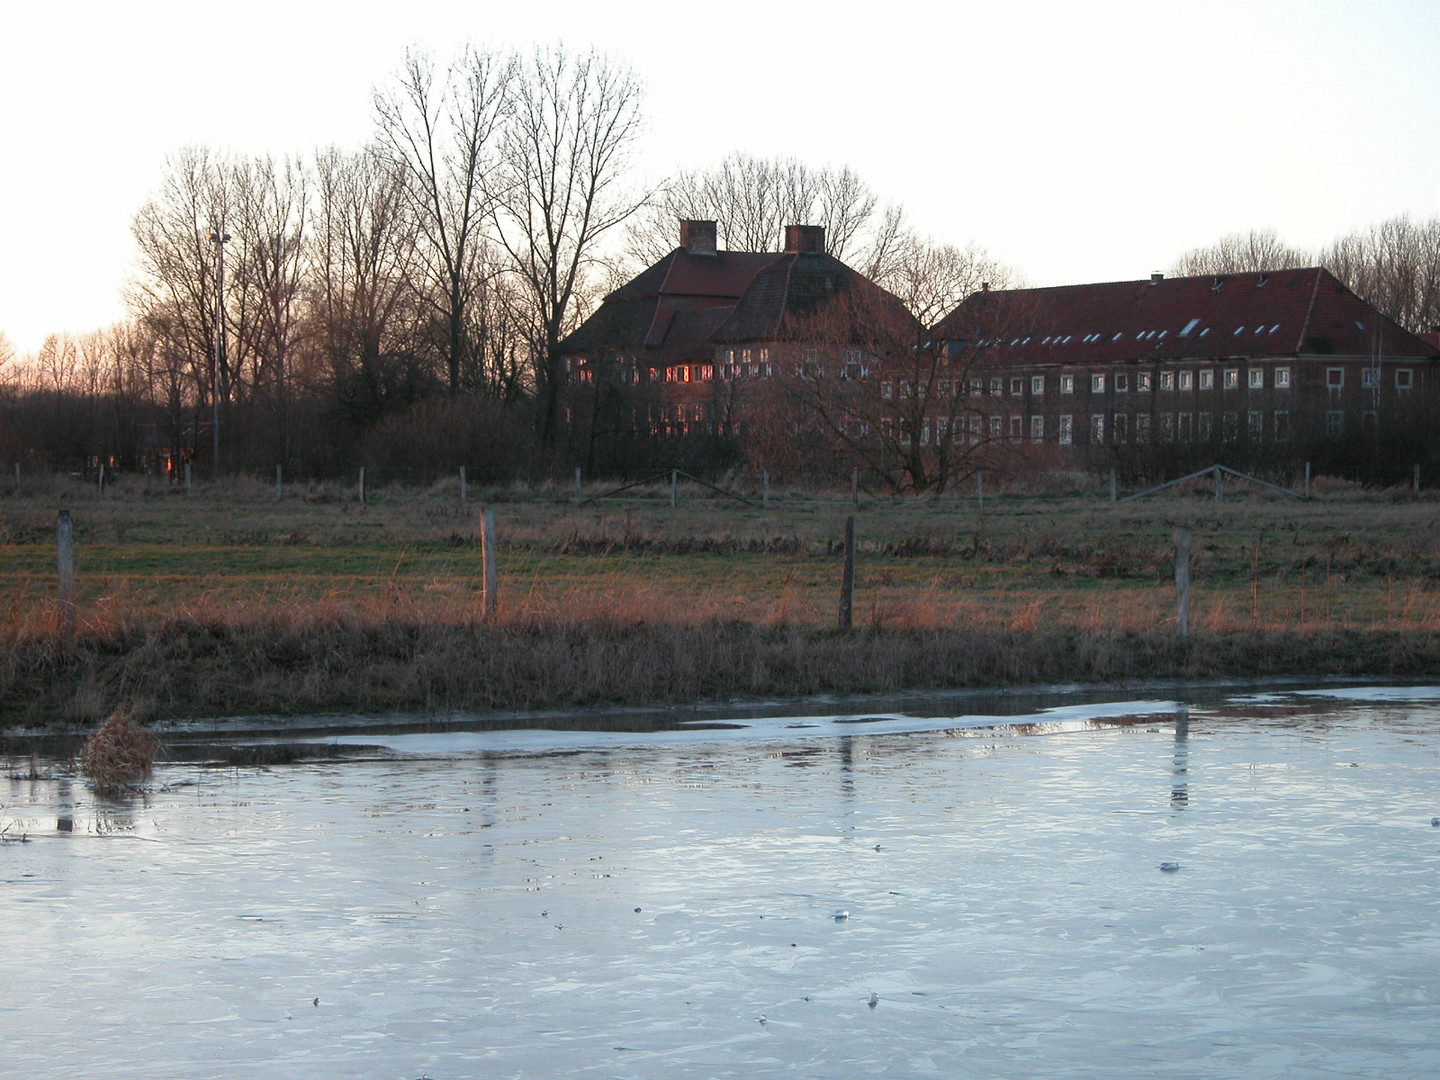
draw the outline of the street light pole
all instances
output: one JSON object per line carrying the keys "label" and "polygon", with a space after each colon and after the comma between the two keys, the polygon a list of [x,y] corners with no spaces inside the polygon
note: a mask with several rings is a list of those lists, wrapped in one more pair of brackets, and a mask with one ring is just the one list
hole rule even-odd
{"label": "street light pole", "polygon": [[214,321],[214,351],[212,436],[213,444],[213,474],[218,478],[221,469],[220,446],[220,405],[224,356],[224,244],[232,239],[230,234],[212,230],[208,238],[215,244],[217,253],[217,267]]}

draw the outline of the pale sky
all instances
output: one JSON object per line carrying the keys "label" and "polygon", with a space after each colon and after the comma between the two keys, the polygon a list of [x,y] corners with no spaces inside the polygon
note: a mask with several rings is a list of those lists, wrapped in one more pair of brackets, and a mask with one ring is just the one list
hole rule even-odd
{"label": "pale sky", "polygon": [[259,0],[228,4],[0,0],[0,331],[24,354],[52,331],[86,332],[125,317],[121,289],[132,264],[131,219],[162,178],[166,156],[192,143],[239,153],[307,153],[323,143],[356,148],[371,130],[371,88],[397,68],[409,43],[447,55],[467,39],[501,49],[562,40],[574,50],[594,46],[632,64],[647,86],[640,181],[714,163],[734,150],[853,168],[885,199],[904,203],[913,225],[941,241],[979,244],[1041,285],[1140,278],[1226,233],[1271,227],[1292,244],[1311,247],[1401,212],[1426,219],[1440,213],[1440,6],[1420,0],[1220,0],[1212,2],[1028,0],[976,3],[737,2],[718,4],[406,0],[384,4]]}

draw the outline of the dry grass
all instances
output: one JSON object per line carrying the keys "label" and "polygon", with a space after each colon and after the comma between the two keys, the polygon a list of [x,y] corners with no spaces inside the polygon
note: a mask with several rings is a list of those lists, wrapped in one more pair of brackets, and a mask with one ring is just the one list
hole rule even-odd
{"label": "dry grass", "polygon": [[[860,554],[854,633],[836,632],[840,541],[849,501],[787,492],[765,507],[691,494],[672,512],[667,495],[625,503],[578,504],[568,493],[489,492],[499,520],[503,592],[496,616],[482,617],[476,510],[443,483],[423,492],[379,492],[363,510],[342,486],[293,486],[278,505],[268,484],[199,491],[192,499],[136,483],[97,496],[56,483],[0,502],[0,724],[96,723],[123,705],[138,719],[224,714],[559,707],[1024,683],[1297,674],[1431,675],[1440,656],[1440,515],[1434,502],[1345,491],[1323,505],[1238,493],[1221,506],[1204,491],[1136,505],[1040,493],[988,496],[983,514],[967,499],[865,502],[859,514]],[[79,629],[72,649],[61,642],[54,600],[54,512],[68,503],[79,530]],[[1195,532],[1193,639],[1176,642],[1170,528],[1183,522]]]}
{"label": "dry grass", "polygon": [[160,751],[160,745],[152,734],[140,726],[130,711],[122,708],[115,710],[84,743],[78,756],[79,770],[88,778],[93,789],[99,795],[116,795],[136,788],[152,774],[155,761]]}

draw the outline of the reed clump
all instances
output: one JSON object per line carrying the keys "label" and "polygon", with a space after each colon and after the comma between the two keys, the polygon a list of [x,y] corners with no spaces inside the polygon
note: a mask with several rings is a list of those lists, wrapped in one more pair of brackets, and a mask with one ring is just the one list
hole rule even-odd
{"label": "reed clump", "polygon": [[104,796],[118,794],[137,788],[152,775],[154,764],[160,752],[160,744],[154,736],[140,725],[128,709],[120,708],[115,710],[84,743],[78,756],[79,768],[97,794]]}

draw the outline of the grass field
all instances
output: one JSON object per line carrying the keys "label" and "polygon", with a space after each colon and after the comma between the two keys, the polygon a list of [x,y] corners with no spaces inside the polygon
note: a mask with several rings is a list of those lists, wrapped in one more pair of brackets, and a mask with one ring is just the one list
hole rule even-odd
{"label": "grass field", "polygon": [[[278,502],[272,486],[238,480],[184,493],[133,478],[105,490],[60,478],[0,491],[0,607],[5,613],[0,670],[0,723],[90,722],[123,704],[144,718],[265,712],[544,707],[1025,682],[1237,674],[1425,674],[1440,651],[1440,502],[1401,491],[1376,493],[1332,486],[1307,503],[1232,483],[1222,504],[1207,485],[1127,504],[1096,495],[988,492],[982,510],[974,496],[903,500],[793,492],[742,501],[684,484],[672,509],[668,485],[607,498],[605,489],[482,492],[461,504],[457,485],[372,491],[366,505],[339,485],[290,486]],[[59,508],[70,510],[77,535],[77,630],[73,644],[62,640],[56,596],[55,518]],[[1175,642],[1174,525],[1194,531],[1192,640]],[[856,515],[859,548],[854,632],[836,632],[844,520]],[[482,617],[480,506],[496,512],[501,589],[495,618]]]}

